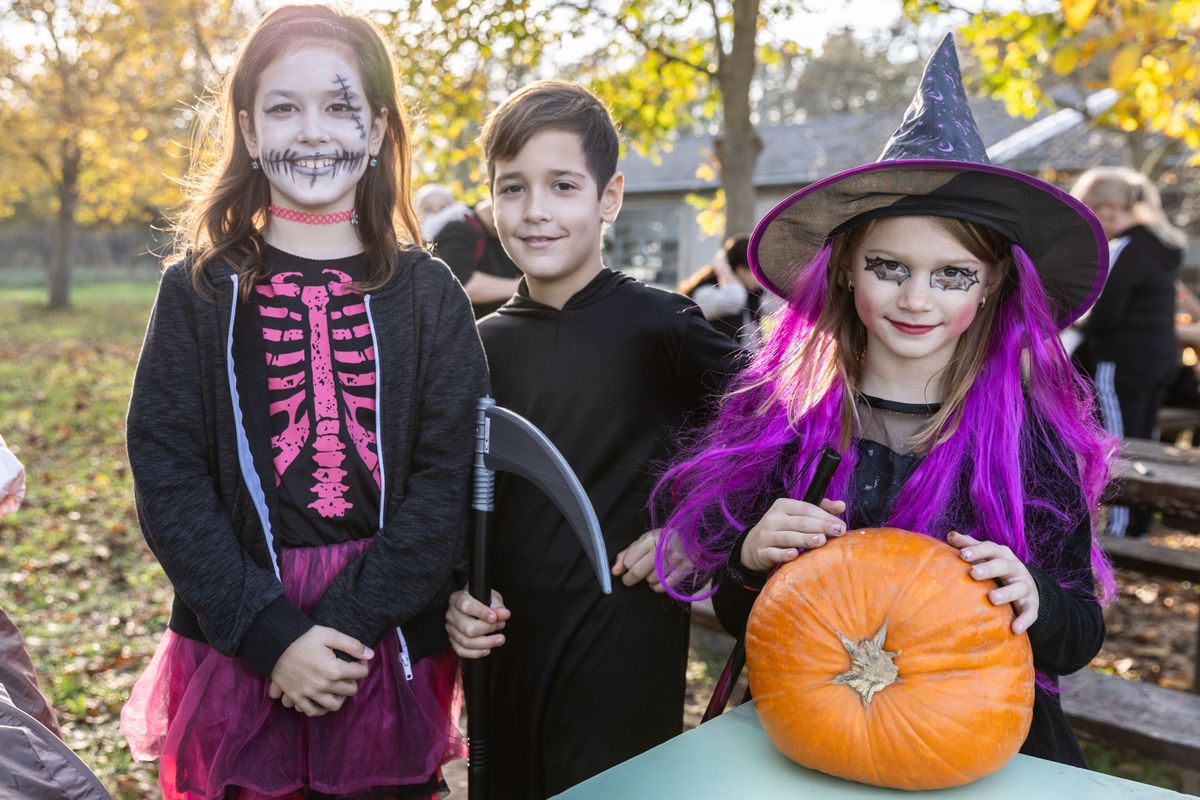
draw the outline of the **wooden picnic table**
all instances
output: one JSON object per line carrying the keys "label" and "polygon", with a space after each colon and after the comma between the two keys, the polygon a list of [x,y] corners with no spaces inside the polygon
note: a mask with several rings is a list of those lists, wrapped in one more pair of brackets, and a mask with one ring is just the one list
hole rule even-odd
{"label": "wooden picnic table", "polygon": [[923,794],[942,800],[1060,800],[1067,798],[1142,800],[1183,800],[1184,794],[1020,754],[998,772],[965,786],[925,793],[880,788],[843,780],[801,767],[777,752],[763,731],[751,701],[732,710],[641,755],[600,774],[557,796],[563,800],[662,800],[666,798],[687,798],[691,800],[720,800],[750,796],[759,800],[899,800]]}
{"label": "wooden picnic table", "polygon": [[1191,531],[1200,531],[1200,449],[1183,450],[1167,444],[1145,440],[1124,439],[1121,454],[1112,471],[1114,495],[1113,503],[1149,508],[1162,512],[1165,525]]}

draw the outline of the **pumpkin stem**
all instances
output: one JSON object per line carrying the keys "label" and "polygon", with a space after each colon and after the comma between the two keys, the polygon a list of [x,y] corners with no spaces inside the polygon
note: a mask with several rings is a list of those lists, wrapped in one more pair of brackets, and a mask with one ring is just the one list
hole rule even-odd
{"label": "pumpkin stem", "polygon": [[898,681],[898,668],[891,660],[900,653],[885,651],[886,621],[872,639],[863,640],[857,644],[851,641],[839,631],[835,631],[851,660],[850,669],[834,678],[831,682],[846,685],[858,692],[864,707],[868,706],[876,693]]}

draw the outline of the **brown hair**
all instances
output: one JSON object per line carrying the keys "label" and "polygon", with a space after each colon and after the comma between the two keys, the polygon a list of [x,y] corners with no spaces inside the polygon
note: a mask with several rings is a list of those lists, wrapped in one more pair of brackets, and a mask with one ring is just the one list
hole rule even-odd
{"label": "brown hair", "polygon": [[392,278],[401,249],[412,249],[420,239],[420,226],[411,202],[411,158],[408,125],[399,105],[393,57],[379,32],[368,20],[324,6],[282,6],[264,17],[246,40],[235,64],[193,136],[193,175],[188,184],[190,202],[175,226],[176,250],[194,255],[191,268],[192,283],[203,296],[209,294],[203,270],[211,262],[226,260],[238,273],[244,299],[256,283],[266,278],[261,230],[270,201],[269,185],[261,170],[254,170],[237,118],[241,109],[252,113],[261,72],[284,53],[302,44],[331,43],[343,46],[357,61],[365,83],[364,91],[372,114],[386,114],[386,128],[376,167],[369,167],[356,188],[357,232],[366,249],[368,264],[365,279],[356,287],[365,291],[378,289]]}
{"label": "brown hair", "polygon": [[589,171],[596,183],[598,198],[615,172],[619,154],[619,137],[611,116],[601,101],[581,86],[565,81],[549,80],[532,83],[513,93],[490,113],[484,124],[480,138],[487,164],[489,187],[494,181],[496,160],[514,158],[531,138],[541,132],[552,130],[575,134],[579,137]]}

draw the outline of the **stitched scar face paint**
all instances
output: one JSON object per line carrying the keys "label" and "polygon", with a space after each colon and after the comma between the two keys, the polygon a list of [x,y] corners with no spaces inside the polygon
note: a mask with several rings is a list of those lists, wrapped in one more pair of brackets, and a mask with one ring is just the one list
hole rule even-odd
{"label": "stitched scar face paint", "polygon": [[323,177],[336,178],[342,170],[361,173],[366,154],[363,150],[352,152],[338,150],[331,153],[304,154],[295,150],[290,149],[283,151],[272,151],[263,157],[262,166],[267,172],[288,176],[292,181],[307,180],[310,187],[314,186],[317,179]]}
{"label": "stitched scar face paint", "polygon": [[261,72],[252,119],[245,111],[238,115],[251,155],[258,158],[271,190],[272,204],[312,213],[341,211],[354,206],[357,184],[366,172],[373,147],[377,147],[383,132],[383,119],[371,114],[356,56],[345,48],[314,44],[286,53],[271,63]]}
{"label": "stitched scar face paint", "polygon": [[863,380],[870,376],[883,385],[894,384],[897,375],[920,386],[933,379],[952,359],[959,339],[975,319],[995,266],[976,257],[944,228],[930,217],[894,217],[877,220],[851,254],[850,268],[853,279],[855,309],[868,334]]}

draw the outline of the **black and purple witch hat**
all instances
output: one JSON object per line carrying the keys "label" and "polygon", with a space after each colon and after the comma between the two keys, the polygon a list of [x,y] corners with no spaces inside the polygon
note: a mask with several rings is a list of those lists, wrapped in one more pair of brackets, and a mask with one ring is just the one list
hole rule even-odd
{"label": "black and purple witch hat", "polygon": [[1048,183],[1024,173],[990,164],[966,97],[952,35],[947,35],[927,65],[920,86],[900,125],[875,163],[853,168],[807,186],[778,204],[758,225],[750,240],[749,258],[752,269],[768,289],[786,299],[794,288],[800,273],[830,237],[871,219],[890,216],[943,216],[963,219],[993,228],[1023,248],[1037,267],[1061,328],[1079,318],[1101,293],[1107,273],[1107,242],[1099,221],[1084,204]]}

